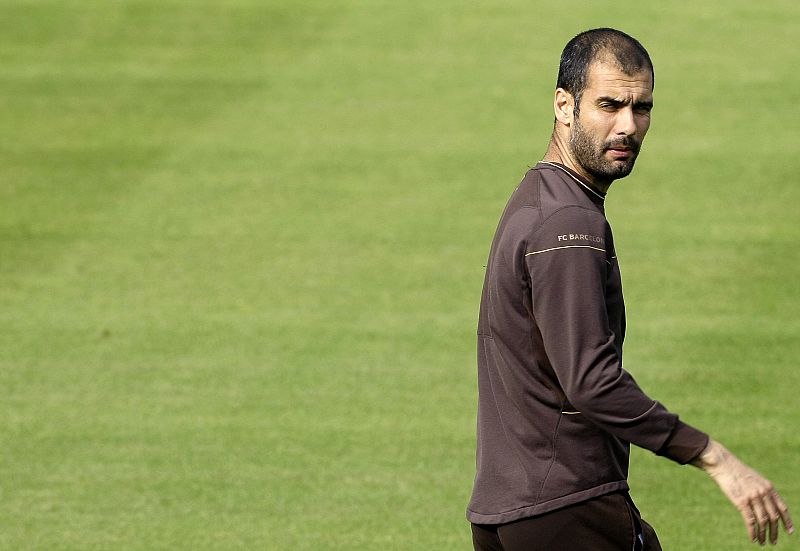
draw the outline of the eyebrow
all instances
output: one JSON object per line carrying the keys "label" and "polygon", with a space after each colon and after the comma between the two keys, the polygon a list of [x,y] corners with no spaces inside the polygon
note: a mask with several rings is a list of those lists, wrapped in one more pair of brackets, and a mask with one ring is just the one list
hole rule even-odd
{"label": "eyebrow", "polygon": [[[624,100],[617,99],[613,97],[607,96],[602,96],[596,99],[597,104],[603,103],[607,103],[615,107],[621,107],[625,106],[628,102]],[[633,104],[633,108],[643,108],[652,109],[653,105],[653,101],[638,101]]]}

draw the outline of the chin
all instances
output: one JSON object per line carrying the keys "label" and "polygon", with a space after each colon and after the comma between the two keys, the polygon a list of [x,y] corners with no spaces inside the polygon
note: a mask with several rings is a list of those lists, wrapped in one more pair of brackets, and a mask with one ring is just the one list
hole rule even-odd
{"label": "chin", "polygon": [[611,170],[609,172],[617,178],[622,178],[629,175],[632,171],[635,163],[635,159],[628,161],[615,161],[612,166]]}

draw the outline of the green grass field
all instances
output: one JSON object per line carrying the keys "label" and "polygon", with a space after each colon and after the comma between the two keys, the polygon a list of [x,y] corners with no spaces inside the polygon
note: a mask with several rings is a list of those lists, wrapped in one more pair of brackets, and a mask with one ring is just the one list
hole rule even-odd
{"label": "green grass field", "polygon": [[[656,65],[654,122],[633,176],[612,186],[608,207],[624,277],[629,320],[625,365],[650,394],[719,439],[773,480],[800,518],[798,359],[800,355],[800,188],[797,184],[800,117],[800,4],[788,1],[585,3],[508,2],[259,1],[1,0],[0,13],[0,549],[356,549],[457,550],[470,548],[465,511],[474,472],[475,332],[479,294],[490,240],[505,201],[525,171],[542,156],[552,125],[551,97],[560,49],[584,28],[616,25],[646,44]],[[704,474],[637,449],[632,468],[633,495],[669,551],[751,549],[738,515]]]}

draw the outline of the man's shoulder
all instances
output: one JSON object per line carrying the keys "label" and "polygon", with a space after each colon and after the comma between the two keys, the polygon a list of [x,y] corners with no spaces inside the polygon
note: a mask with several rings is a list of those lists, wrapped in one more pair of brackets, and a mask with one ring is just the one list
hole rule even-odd
{"label": "man's shoulder", "polygon": [[576,188],[575,184],[567,179],[568,177],[556,167],[543,163],[539,163],[527,171],[510,198],[506,207],[503,218],[507,220],[514,218],[522,218],[531,221],[535,219],[542,223],[555,214],[566,209],[572,217],[605,218],[601,208],[588,199],[584,191]]}
{"label": "man's shoulder", "polygon": [[541,174],[534,166],[527,171],[509,199],[509,207],[512,207],[513,211],[524,208],[538,208],[540,205],[540,196]]}
{"label": "man's shoulder", "polygon": [[498,226],[494,246],[504,250],[523,248],[541,241],[544,234],[561,236],[570,234],[596,236],[605,235],[607,223],[601,208],[594,204],[582,189],[557,167],[543,163],[539,163],[527,171],[509,199],[507,203]]}

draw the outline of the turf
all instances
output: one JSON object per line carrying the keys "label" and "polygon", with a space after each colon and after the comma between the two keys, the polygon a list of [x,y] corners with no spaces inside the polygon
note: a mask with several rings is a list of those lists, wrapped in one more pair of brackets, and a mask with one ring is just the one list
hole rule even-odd
{"label": "turf", "polygon": [[[624,277],[629,319],[625,364],[649,393],[722,441],[774,480],[792,507],[800,503],[796,393],[800,352],[797,154],[800,52],[791,45],[800,34],[800,7],[791,1],[675,2],[622,6],[615,3],[463,2],[49,1],[0,2],[0,223],[0,549],[469,549],[465,511],[474,470],[474,339],[477,305],[489,241],[503,204],[527,167],[541,158],[552,123],[551,97],[560,47],[579,30],[610,24],[644,41],[657,65],[654,123],[634,175],[612,186],[608,207]],[[631,474],[634,497],[669,549],[749,549],[738,515],[703,474],[636,451]]]}

